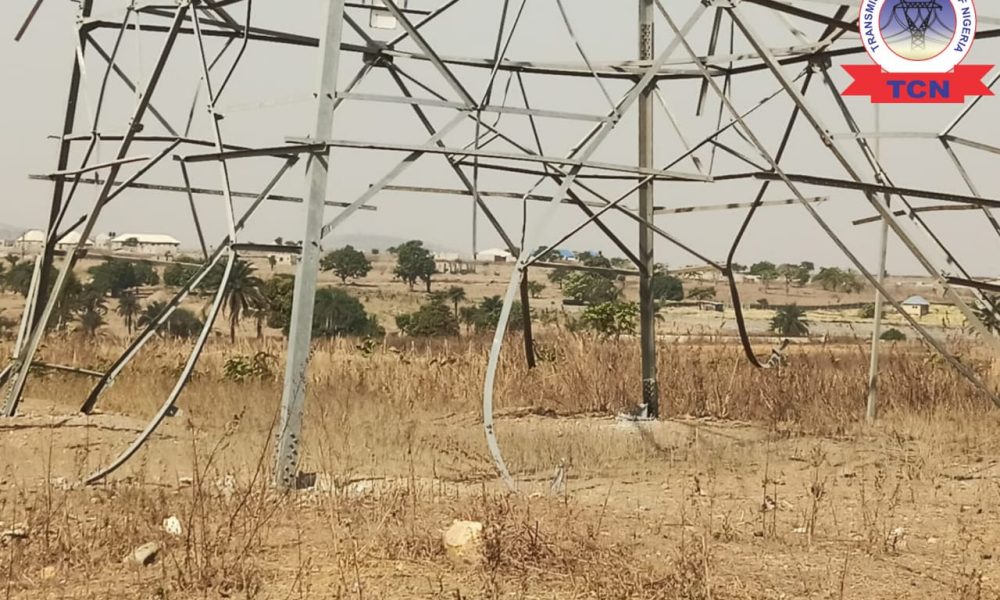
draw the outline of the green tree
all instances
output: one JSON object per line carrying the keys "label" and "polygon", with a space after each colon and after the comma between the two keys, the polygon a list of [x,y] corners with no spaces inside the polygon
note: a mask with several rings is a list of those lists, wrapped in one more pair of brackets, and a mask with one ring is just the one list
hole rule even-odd
{"label": "green tree", "polygon": [[368,315],[363,305],[360,301],[343,290],[331,288],[323,288],[317,291],[313,319],[313,333],[314,337],[375,336],[384,335],[384,330],[379,327],[374,315]]}
{"label": "green tree", "polygon": [[785,294],[789,293],[792,282],[798,280],[800,273],[800,267],[794,264],[784,263],[775,268],[779,278],[783,279],[785,284]]}
{"label": "green tree", "polygon": [[564,296],[581,303],[598,304],[615,300],[619,297],[620,292],[613,279],[603,275],[587,272],[577,272],[570,273],[563,281],[562,289]]}
{"label": "green tree", "polygon": [[[164,268],[162,281],[164,285],[175,288],[183,286],[199,272],[200,266],[204,264],[204,260],[200,257],[196,257],[185,255],[180,255],[174,258],[173,262]],[[221,280],[221,271],[218,279]]]}
{"label": "green tree", "polygon": [[[159,335],[167,337],[188,338],[198,335],[204,325],[193,312],[178,306],[159,330]],[[138,327],[144,328],[150,326],[163,312],[167,308],[167,303],[162,301],[155,301],[145,306],[137,321]]]}
{"label": "green tree", "polygon": [[639,307],[637,303],[631,302],[606,302],[600,304],[587,307],[581,316],[581,320],[584,326],[603,337],[613,337],[617,339],[624,334],[635,334],[639,313]]}
{"label": "green tree", "polygon": [[24,297],[28,296],[34,271],[33,265],[29,262],[19,262],[12,266],[5,276],[5,279],[7,288],[19,294]]}
{"label": "green tree", "polygon": [[416,312],[396,316],[396,323],[401,332],[411,337],[442,337],[457,336],[459,332],[459,323],[452,311],[443,301],[433,299],[422,305]]}
{"label": "green tree", "polygon": [[125,290],[133,289],[145,285],[157,285],[160,281],[156,271],[148,264],[114,259],[110,259],[99,265],[89,268],[88,272],[92,278],[91,285],[95,288],[101,290],[115,298],[119,297]]}
{"label": "green tree", "polygon": [[126,327],[128,336],[131,336],[133,332],[136,318],[140,315],[141,309],[141,305],[135,292],[129,290],[123,292],[119,297],[116,312],[123,320]]}
{"label": "green tree", "polygon": [[434,258],[430,251],[423,247],[423,241],[413,240],[389,250],[397,256],[397,264],[394,270],[394,274],[407,284],[411,290],[419,279],[425,283],[427,292],[431,292],[431,278],[436,272]]}
{"label": "green tree", "polygon": [[572,272],[571,270],[564,267],[558,267],[550,270],[547,276],[548,280],[562,290],[564,281]]}
{"label": "green tree", "polygon": [[264,300],[265,320],[268,327],[278,329],[287,334],[289,327],[294,291],[294,278],[289,275],[279,275],[264,282],[261,291]]}
{"label": "green tree", "polygon": [[805,318],[805,311],[795,304],[779,307],[771,321],[770,325],[773,332],[785,337],[796,337],[807,336],[809,333],[809,323]]}
{"label": "green tree", "polygon": [[331,271],[341,279],[342,283],[346,283],[348,279],[358,279],[366,277],[373,266],[361,251],[357,250],[352,245],[348,245],[329,253],[321,259],[320,268],[324,271]]}
{"label": "green tree", "polygon": [[535,281],[529,281],[528,285],[528,289],[530,296],[534,299],[538,299],[543,291],[547,288],[545,285]]}
{"label": "green tree", "polygon": [[761,261],[751,266],[749,270],[749,274],[758,277],[764,284],[765,291],[769,288],[769,284],[780,277],[777,267],[772,263],[768,261]]}
{"label": "green tree", "polygon": [[223,293],[222,301],[229,318],[230,334],[230,341],[235,343],[236,330],[243,317],[254,310],[263,307],[265,304],[261,289],[263,281],[255,275],[255,267],[247,261],[239,259],[234,262],[228,283]]}
{"label": "green tree", "polygon": [[834,267],[826,267],[819,270],[819,272],[813,277],[813,281],[819,284],[822,289],[829,291],[836,291],[850,293],[861,292],[864,288],[864,284],[858,274],[851,270],[844,270]]}
{"label": "green tree", "polygon": [[683,284],[679,278],[662,272],[658,272],[653,275],[650,282],[652,295],[655,301],[680,301],[684,299]]}
{"label": "green tree", "polygon": [[714,299],[716,296],[716,288],[709,286],[698,287],[691,290],[688,294],[688,298],[691,300],[703,300]]}
{"label": "green tree", "polygon": [[[549,251],[539,258],[538,260],[545,262],[555,262],[561,260],[561,256],[558,251],[553,249]],[[546,250],[546,246],[540,246],[531,252],[531,257],[535,258],[542,254]]]}

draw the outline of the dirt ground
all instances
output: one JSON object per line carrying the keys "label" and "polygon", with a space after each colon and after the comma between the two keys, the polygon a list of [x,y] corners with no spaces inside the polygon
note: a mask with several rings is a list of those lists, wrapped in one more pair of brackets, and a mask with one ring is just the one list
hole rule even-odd
{"label": "dirt ground", "polygon": [[[0,443],[5,461],[0,490],[0,530],[25,531],[23,540],[7,534],[0,564],[7,563],[7,598],[177,597],[440,598],[994,598],[998,590],[1000,475],[994,414],[974,424],[922,418],[898,420],[838,438],[792,435],[741,422],[683,418],[652,424],[625,423],[609,417],[550,418],[517,413],[500,416],[501,443],[529,440],[549,453],[554,472],[514,472],[520,489],[512,496],[498,483],[480,449],[443,446],[437,460],[443,465],[465,451],[465,469],[435,476],[424,454],[414,463],[367,465],[351,472],[328,472],[314,450],[308,463],[319,471],[314,488],[282,497],[254,479],[265,439],[241,440],[245,432],[193,429],[183,413],[171,419],[135,461],[105,484],[82,488],[78,478],[131,438],[143,422],[113,413],[82,418],[57,404],[27,400],[25,416],[0,424]],[[440,533],[455,519],[479,520],[487,526],[487,547],[475,565],[457,564],[441,551]],[[453,440],[480,437],[477,416],[451,415],[433,424]],[[119,561],[133,547],[153,539],[165,544],[160,557],[150,567],[125,567]],[[243,560],[213,546],[225,535],[250,548]],[[562,454],[586,456],[580,465],[565,463],[564,485],[552,485]],[[173,537],[162,532],[162,519],[177,515],[188,533]],[[618,448],[604,459],[576,451],[577,444]],[[231,515],[261,528],[252,534],[224,526]]]}
{"label": "dirt ground", "polygon": [[[764,599],[1000,599],[1000,441],[995,436],[1000,413],[919,344],[893,345],[885,355],[880,421],[862,426],[867,343],[795,347],[781,372],[755,372],[731,343],[677,343],[685,334],[730,328],[732,315],[687,310],[664,314],[659,362],[665,417],[657,423],[622,422],[614,414],[634,403],[640,383],[636,345],[547,332],[538,337],[548,356],[535,371],[526,370],[517,339],[509,341],[498,379],[497,432],[518,489],[510,491],[500,482],[486,449],[479,406],[488,340],[465,338],[432,343],[385,344],[368,354],[350,340],[322,343],[314,351],[303,445],[302,490],[283,494],[270,486],[273,432],[280,395],[281,339],[253,340],[248,328],[233,345],[222,334],[211,340],[178,409],[125,466],[94,486],[80,483],[134,440],[173,385],[187,351],[187,341],[155,340],[105,394],[94,416],[77,414],[93,380],[63,373],[33,373],[18,418],[0,421],[0,589],[5,598],[285,598]],[[42,345],[42,360],[103,370],[123,347],[114,322],[96,340],[62,332]],[[384,322],[424,299],[389,277],[390,264],[378,263],[371,282],[351,287]],[[501,293],[506,267],[472,276],[441,276],[435,286],[463,285],[470,299]],[[444,550],[441,534],[457,519],[484,525],[479,541],[460,559]],[[254,379],[233,380],[224,373],[227,360],[261,354],[271,368]],[[976,341],[963,337],[958,346],[984,376],[997,364],[976,357]],[[147,542],[159,548],[147,566],[126,565],[122,559]],[[792,290],[802,304],[820,303],[820,290]],[[556,306],[559,292],[550,285],[536,306]],[[13,294],[0,294],[7,311],[21,310]],[[844,320],[844,315],[813,313],[813,322]]]}

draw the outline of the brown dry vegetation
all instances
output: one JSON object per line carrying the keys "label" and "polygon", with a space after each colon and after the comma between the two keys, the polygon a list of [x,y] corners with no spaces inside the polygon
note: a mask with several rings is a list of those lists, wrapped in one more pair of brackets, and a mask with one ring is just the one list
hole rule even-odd
{"label": "brown dry vegetation", "polygon": [[[280,395],[280,341],[211,343],[174,416],[145,449],[105,483],[85,489],[75,483],[123,448],[173,385],[187,345],[158,340],[122,375],[101,401],[102,416],[66,418],[83,400],[91,380],[61,373],[37,374],[30,382],[21,418],[0,425],[0,573],[4,573],[0,593],[10,598],[205,597],[300,598],[956,598],[998,598],[1000,468],[995,411],[960,376],[916,345],[893,345],[883,362],[882,411],[876,427],[861,427],[868,358],[863,346],[793,348],[788,366],[777,372],[755,372],[732,345],[664,345],[659,370],[670,417],[655,426],[622,425],[610,417],[634,402],[639,388],[636,345],[546,334],[540,342],[545,360],[529,373],[516,339],[510,339],[498,382],[498,435],[521,492],[510,496],[496,482],[478,421],[488,339],[429,343],[392,342],[365,353],[345,339],[316,345],[311,372],[303,470],[317,474],[314,489],[283,496],[268,487],[271,432]],[[111,338],[91,343],[72,336],[47,341],[41,360],[103,369],[122,345]],[[454,565],[444,553],[439,535],[455,519],[479,520],[486,526],[479,565]],[[240,383],[222,376],[227,358],[270,353],[271,373]],[[123,566],[122,556],[151,539],[165,544],[155,564],[139,569]],[[566,489],[550,494],[549,480],[559,463],[567,468]],[[984,374],[990,366],[971,345],[960,352]],[[161,523],[173,515],[185,526],[179,538],[164,534]]]}

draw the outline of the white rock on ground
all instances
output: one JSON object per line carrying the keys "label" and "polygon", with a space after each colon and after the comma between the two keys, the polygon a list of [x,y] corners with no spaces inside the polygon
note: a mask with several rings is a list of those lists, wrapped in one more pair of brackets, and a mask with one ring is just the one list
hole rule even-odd
{"label": "white rock on ground", "polygon": [[465,564],[478,564],[482,558],[481,552],[483,524],[475,521],[461,521],[455,520],[443,534],[442,539],[446,553],[453,562]]}
{"label": "white rock on ground", "polygon": [[183,529],[180,521],[176,516],[171,516],[163,521],[163,528],[165,532],[176,537],[182,535]]}
{"label": "white rock on ground", "polygon": [[161,544],[158,542],[149,542],[136,548],[123,559],[123,563],[132,566],[145,566],[151,564],[155,559],[161,549]]}

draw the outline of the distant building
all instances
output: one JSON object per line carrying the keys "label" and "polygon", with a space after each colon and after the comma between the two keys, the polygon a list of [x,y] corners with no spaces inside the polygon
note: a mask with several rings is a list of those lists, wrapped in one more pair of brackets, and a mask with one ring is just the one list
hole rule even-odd
{"label": "distant building", "polygon": [[[26,232],[13,241],[13,247],[22,253],[28,254],[33,253],[38,253],[43,250],[45,242],[45,232],[35,229]],[[56,245],[57,250],[65,251],[73,249],[78,244],[82,237],[80,233],[72,231],[64,236]],[[92,240],[87,240],[83,247],[87,248],[94,245]]]}
{"label": "distant building", "polygon": [[176,254],[180,245],[180,241],[168,235],[158,234],[148,234],[126,233],[118,235],[110,240],[110,247],[112,251],[147,255],[158,256],[172,256]]}
{"label": "distant building", "polygon": [[930,312],[931,303],[921,296],[912,296],[904,301],[902,305],[909,315],[919,318],[925,316]]}
{"label": "distant building", "polygon": [[495,248],[481,251],[475,255],[476,261],[482,263],[499,263],[514,262],[516,259],[509,251]]}
{"label": "distant building", "polygon": [[14,240],[13,244],[14,248],[22,253],[34,253],[41,252],[44,247],[45,237],[45,233],[40,230],[29,230]]}
{"label": "distant building", "polygon": [[462,259],[458,253],[435,253],[434,258],[437,273],[463,274],[474,273],[476,270],[474,264]]}

